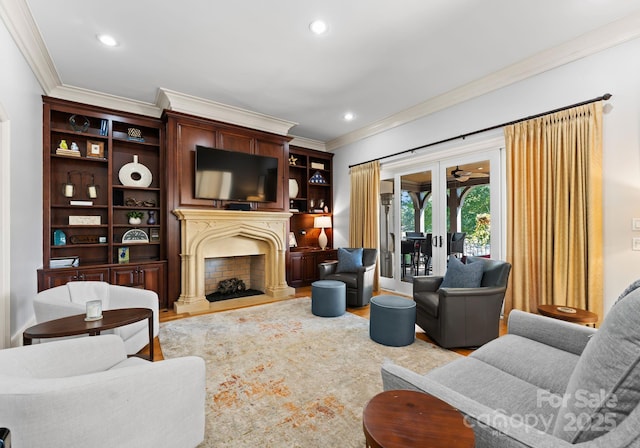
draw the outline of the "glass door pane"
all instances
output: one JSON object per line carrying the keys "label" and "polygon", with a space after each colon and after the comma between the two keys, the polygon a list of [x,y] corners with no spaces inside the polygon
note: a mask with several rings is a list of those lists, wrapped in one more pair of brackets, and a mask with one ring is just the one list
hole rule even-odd
{"label": "glass door pane", "polygon": [[433,229],[433,204],[434,182],[433,170],[426,167],[420,170],[421,171],[400,175],[400,212],[401,246],[400,281],[405,284],[403,289],[412,284],[413,277],[417,275],[425,275],[429,273],[431,262],[431,233]]}
{"label": "glass door pane", "polygon": [[446,239],[446,255],[464,259],[467,255],[480,256],[489,256],[491,242],[490,233],[491,211],[491,165],[490,160],[481,160],[462,164],[450,164],[446,167],[447,197],[446,226],[447,230]]}
{"label": "glass door pane", "polygon": [[453,159],[416,163],[410,169],[405,166],[382,172],[380,221],[381,237],[381,287],[411,296],[413,287],[413,278],[418,275],[445,275],[449,256],[461,258],[468,256],[502,257],[501,211],[503,199],[500,186],[500,153],[497,149]]}
{"label": "glass door pane", "polygon": [[394,261],[396,258],[395,252],[396,238],[396,233],[394,230],[395,215],[394,198],[394,183],[393,179],[386,179],[381,181],[380,186],[380,231],[380,277],[393,278],[396,270]]}

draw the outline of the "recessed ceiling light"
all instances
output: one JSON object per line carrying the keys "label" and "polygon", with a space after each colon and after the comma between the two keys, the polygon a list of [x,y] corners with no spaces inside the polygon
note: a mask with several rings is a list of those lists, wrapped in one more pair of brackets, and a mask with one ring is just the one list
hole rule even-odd
{"label": "recessed ceiling light", "polygon": [[322,20],[314,20],[309,26],[310,30],[315,34],[317,35],[321,35],[325,33],[328,29],[328,27],[327,23]]}
{"label": "recessed ceiling light", "polygon": [[355,117],[355,115],[351,112],[346,112],[343,117],[345,121],[352,121]]}
{"label": "recessed ceiling light", "polygon": [[102,34],[97,36],[98,40],[103,44],[107,46],[113,47],[118,45],[118,43],[112,36],[104,34]]}

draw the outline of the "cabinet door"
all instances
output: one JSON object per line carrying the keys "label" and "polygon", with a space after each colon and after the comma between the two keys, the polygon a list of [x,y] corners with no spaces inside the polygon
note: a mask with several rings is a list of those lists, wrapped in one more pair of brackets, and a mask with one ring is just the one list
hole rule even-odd
{"label": "cabinet door", "polygon": [[78,279],[82,281],[98,281],[107,282],[109,277],[109,273],[108,269],[104,268],[94,268],[90,269],[78,269]]}
{"label": "cabinet door", "polygon": [[289,253],[288,274],[288,283],[293,287],[298,287],[302,285],[303,274],[302,267],[302,253]]}
{"label": "cabinet door", "polygon": [[135,265],[130,265],[132,266],[115,267],[111,269],[111,283],[116,285],[137,287],[135,286],[142,286],[139,280],[139,274],[138,276],[139,267]]}
{"label": "cabinet door", "polygon": [[77,281],[78,279],[77,270],[73,269],[74,270],[48,271],[42,272],[41,278],[38,289],[40,291],[63,285],[71,281]]}
{"label": "cabinet door", "polygon": [[159,300],[159,304],[161,308],[166,307],[164,280],[164,264],[152,264],[141,266],[138,275],[140,284],[144,285],[144,289],[151,290],[157,293]]}
{"label": "cabinet door", "polygon": [[167,306],[166,299],[164,277],[164,263],[151,263],[142,265],[130,265],[114,267],[111,270],[111,283],[117,285],[142,288],[156,292],[159,300],[159,305],[162,309]]}
{"label": "cabinet door", "polygon": [[303,255],[302,262],[303,280],[304,284],[309,284],[316,280],[318,275],[317,272],[317,261],[316,254],[311,253]]}
{"label": "cabinet door", "polygon": [[38,292],[62,285],[72,281],[108,281],[109,275],[108,269],[104,268],[92,268],[90,269],[78,269],[44,270],[38,272]]}

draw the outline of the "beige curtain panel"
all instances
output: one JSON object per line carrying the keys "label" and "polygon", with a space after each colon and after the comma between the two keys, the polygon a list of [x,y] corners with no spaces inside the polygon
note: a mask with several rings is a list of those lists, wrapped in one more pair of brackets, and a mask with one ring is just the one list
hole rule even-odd
{"label": "beige curtain panel", "polygon": [[602,316],[603,275],[602,256],[602,102],[596,102],[505,127],[508,197],[507,259],[513,267],[505,305],[506,313],[513,309],[535,312],[540,303],[583,308]]}
{"label": "beige curtain panel", "polygon": [[[350,180],[351,185],[350,200],[349,243],[350,247],[378,248],[379,236],[379,203],[380,167],[379,160],[351,167]],[[374,290],[379,291],[379,264],[376,264],[374,280]]]}

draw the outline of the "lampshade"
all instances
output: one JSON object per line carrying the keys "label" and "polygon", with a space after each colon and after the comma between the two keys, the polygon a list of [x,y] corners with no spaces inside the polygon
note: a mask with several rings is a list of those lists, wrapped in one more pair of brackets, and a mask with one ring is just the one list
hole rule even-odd
{"label": "lampshade", "polygon": [[332,226],[331,217],[329,216],[320,216],[314,218],[314,228],[331,228]]}

